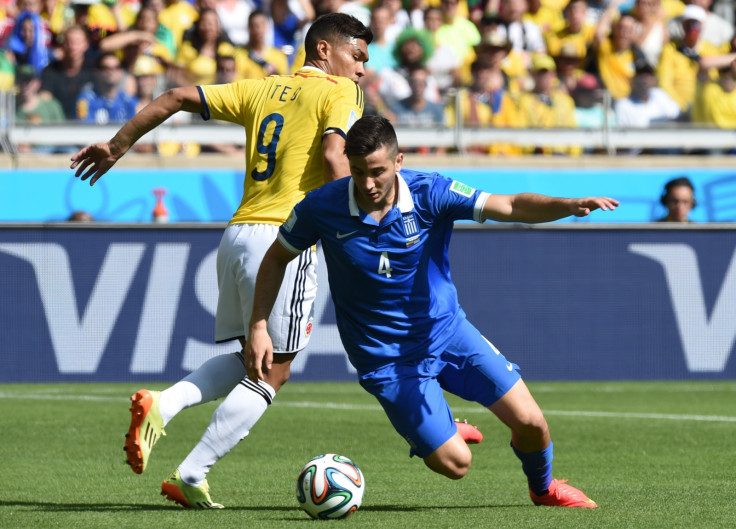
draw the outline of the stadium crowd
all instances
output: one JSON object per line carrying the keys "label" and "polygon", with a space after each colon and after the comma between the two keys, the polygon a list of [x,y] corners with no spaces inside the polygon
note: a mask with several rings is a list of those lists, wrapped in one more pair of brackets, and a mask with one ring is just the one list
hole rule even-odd
{"label": "stadium crowd", "polygon": [[[363,80],[367,114],[382,114],[396,126],[419,127],[453,126],[459,118],[465,127],[566,128],[600,128],[605,124],[643,128],[662,123],[690,123],[727,129],[736,127],[736,43],[732,0],[553,0],[0,0],[0,91],[16,91],[16,121],[26,124],[71,121],[98,124],[124,122],[168,87],[218,83],[293,72],[304,63],[302,38],[313,19],[329,11],[349,13],[371,27],[375,35]],[[475,151],[509,155],[531,152],[578,154],[577,147],[530,147],[496,144],[475,147]],[[164,154],[196,154],[202,146],[162,144],[137,149],[157,149]],[[240,151],[226,146],[210,146],[218,152]]]}

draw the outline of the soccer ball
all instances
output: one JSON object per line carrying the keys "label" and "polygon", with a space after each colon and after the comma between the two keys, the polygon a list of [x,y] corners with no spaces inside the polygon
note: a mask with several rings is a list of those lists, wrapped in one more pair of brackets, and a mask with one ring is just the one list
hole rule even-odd
{"label": "soccer ball", "polygon": [[358,509],[361,504],[365,486],[365,482],[361,470],[348,458],[335,454],[324,454],[311,459],[302,469],[297,479],[296,488],[297,498],[302,509],[314,519],[334,519],[345,518]]}

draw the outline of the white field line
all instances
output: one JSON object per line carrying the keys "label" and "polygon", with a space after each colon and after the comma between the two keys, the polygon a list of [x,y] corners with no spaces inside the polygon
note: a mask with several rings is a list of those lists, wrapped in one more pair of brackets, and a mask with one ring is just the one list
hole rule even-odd
{"label": "white field line", "polygon": [[[543,410],[544,414],[550,416],[557,416],[599,418],[634,419],[715,422],[736,423],[736,416],[717,416],[711,415],[623,412],[592,411],[574,410]],[[0,392],[0,399],[17,400],[81,401],[102,402],[125,402],[120,397],[77,394],[73,395],[13,392]],[[381,406],[375,404],[349,404],[332,402],[293,401],[275,400],[273,405],[279,407],[326,409],[353,411],[363,411],[382,412]],[[453,407],[453,413],[484,413],[483,407],[478,406],[473,407]]]}

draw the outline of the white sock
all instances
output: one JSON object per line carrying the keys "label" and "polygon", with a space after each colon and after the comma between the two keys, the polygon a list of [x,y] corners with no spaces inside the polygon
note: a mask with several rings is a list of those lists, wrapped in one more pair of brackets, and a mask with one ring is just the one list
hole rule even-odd
{"label": "white sock", "polygon": [[176,414],[182,410],[189,407],[221,398],[228,394],[245,376],[245,371],[242,353],[221,354],[204,362],[200,367],[178,382],[162,392],[159,401],[159,409],[165,426]]}
{"label": "white sock", "polygon": [[275,389],[261,380],[257,384],[245,377],[230,393],[215,411],[207,429],[198,443],[182,463],[178,467],[182,480],[190,486],[198,486],[203,482],[212,465],[223,457],[248,435],[250,431],[266,410],[275,396]]}

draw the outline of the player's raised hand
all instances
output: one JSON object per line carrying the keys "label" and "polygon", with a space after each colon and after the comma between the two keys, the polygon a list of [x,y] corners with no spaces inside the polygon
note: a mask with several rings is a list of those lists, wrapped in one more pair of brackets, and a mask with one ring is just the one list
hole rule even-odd
{"label": "player's raised hand", "polygon": [[572,215],[579,217],[583,217],[589,215],[593,210],[600,209],[604,211],[613,210],[619,206],[619,201],[608,197],[584,197],[586,198],[574,199],[571,210]]}
{"label": "player's raised hand", "polygon": [[100,178],[115,164],[119,157],[112,154],[109,141],[90,145],[82,149],[71,157],[72,162],[70,166],[71,169],[76,169],[75,176],[85,180],[90,179],[90,185],[94,185],[96,181]]}

